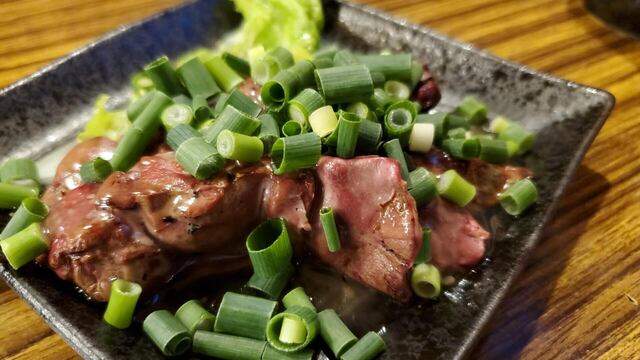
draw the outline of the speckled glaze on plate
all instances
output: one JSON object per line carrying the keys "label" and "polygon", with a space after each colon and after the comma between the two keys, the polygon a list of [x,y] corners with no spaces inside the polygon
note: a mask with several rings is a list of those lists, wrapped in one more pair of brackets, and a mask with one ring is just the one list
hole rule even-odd
{"label": "speckled glaze on plate", "polygon": [[[327,16],[326,39],[361,51],[386,49],[407,51],[428,63],[443,92],[442,109],[449,108],[467,94],[474,94],[486,102],[493,111],[521,121],[526,127],[539,133],[532,152],[522,161],[535,172],[540,192],[539,203],[522,217],[515,218],[499,213],[492,218],[494,237],[489,257],[434,303],[402,305],[384,298],[378,311],[391,314],[394,320],[383,325],[388,347],[383,359],[459,359],[471,355],[474,342],[521,268],[526,257],[538,240],[561,194],[614,104],[613,96],[604,91],[565,81],[500,59],[426,29],[361,6],[332,1],[325,3]],[[80,50],[0,92],[0,153],[6,158],[19,155],[38,157],[71,138],[91,113],[93,99],[100,93],[123,94],[128,90],[128,78],[146,63],[161,54],[174,56],[198,46],[211,46],[222,34],[237,26],[239,19],[230,2],[210,0],[193,2],[120,30]],[[153,359],[162,357],[137,327],[124,331],[112,329],[101,321],[103,306],[89,303],[76,293],[72,285],[59,280],[49,271],[30,264],[17,272],[8,267],[5,259],[0,256],[0,276],[21,296],[83,357],[89,359]],[[356,328],[376,328],[375,317],[346,319]]]}

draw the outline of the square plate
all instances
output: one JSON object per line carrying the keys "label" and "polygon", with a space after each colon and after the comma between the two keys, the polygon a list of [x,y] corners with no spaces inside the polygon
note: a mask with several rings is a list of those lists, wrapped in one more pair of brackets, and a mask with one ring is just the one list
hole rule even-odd
{"label": "square plate", "polygon": [[[492,249],[487,260],[464,277],[458,285],[445,291],[439,302],[427,306],[401,305],[387,299],[383,300],[384,313],[393,315],[394,320],[383,325],[388,346],[384,359],[458,359],[468,355],[477,337],[523,265],[525,258],[537,242],[563,191],[587,149],[607,117],[614,103],[613,96],[604,91],[569,82],[505,61],[434,32],[361,6],[341,2],[327,1],[325,38],[355,49],[407,51],[429,64],[444,93],[441,108],[449,108],[467,94],[474,94],[486,102],[493,111],[519,121],[538,134],[533,150],[523,161],[535,174],[540,193],[539,203],[524,216],[515,219],[500,213],[494,217]],[[93,101],[99,93],[122,94],[127,92],[129,76],[160,54],[175,56],[198,46],[210,46],[224,33],[234,28],[240,20],[229,1],[210,0],[193,2],[117,31],[55,63],[0,92],[0,151],[5,157],[20,156],[40,157],[60,144],[68,142],[91,114]],[[30,264],[16,273],[8,267],[5,258],[0,258],[0,276],[19,294],[83,357],[89,359],[105,359],[162,358],[138,327],[125,331],[114,330],[101,321],[103,306],[89,303],[76,293],[73,286],[58,279],[49,271]],[[347,320],[357,330],[371,320],[356,317]]]}

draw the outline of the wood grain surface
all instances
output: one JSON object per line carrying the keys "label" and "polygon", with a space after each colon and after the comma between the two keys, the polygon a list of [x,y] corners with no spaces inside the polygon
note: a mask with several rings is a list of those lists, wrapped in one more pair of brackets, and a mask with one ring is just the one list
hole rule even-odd
{"label": "wood grain surface", "polygon": [[[497,55],[570,80],[606,89],[615,95],[617,103],[611,116],[591,147],[564,197],[544,240],[536,250],[507,298],[500,307],[472,355],[473,359],[640,359],[640,177],[640,42],[611,30],[588,14],[580,0],[361,0],[359,1],[440,31],[454,38],[472,43]],[[4,87],[120,25],[134,21],[179,3],[175,0],[0,0],[0,87]],[[43,321],[4,284],[0,282],[0,358],[17,359],[65,359],[78,357]]]}

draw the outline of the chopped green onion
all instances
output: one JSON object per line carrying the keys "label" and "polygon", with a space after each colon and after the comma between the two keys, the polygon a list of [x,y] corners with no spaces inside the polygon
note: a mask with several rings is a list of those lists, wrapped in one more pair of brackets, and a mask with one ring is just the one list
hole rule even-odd
{"label": "chopped green onion", "polygon": [[190,106],[192,105],[192,101],[190,97],[186,95],[182,94],[180,94],[171,98],[175,104],[181,104],[185,105]]}
{"label": "chopped green onion", "polygon": [[489,126],[491,132],[496,133],[494,134],[499,134],[510,125],[511,125],[511,121],[505,117],[503,116],[498,116],[492,120]]}
{"label": "chopped green onion", "polygon": [[247,114],[251,116],[258,116],[263,109],[250,98],[245,95],[242,91],[236,88],[228,94],[223,94],[216,104],[214,111],[214,115],[217,116],[222,112],[227,105],[231,105],[242,112]]}
{"label": "chopped green onion", "polygon": [[251,232],[247,238],[246,245],[253,268],[255,273],[261,276],[267,276],[274,275],[282,271],[287,264],[290,264],[293,252],[291,243],[285,221],[280,218],[268,220],[262,223]]}
{"label": "chopped green onion", "polygon": [[410,101],[405,100],[401,100],[390,105],[385,112],[384,125],[387,136],[391,138],[398,138],[403,146],[407,145],[409,140],[410,134],[415,121],[416,113],[416,109]]}
{"label": "chopped green onion", "polygon": [[480,151],[480,143],[478,139],[460,139],[456,138],[454,139],[447,139],[443,141],[442,146],[444,150],[454,157],[467,160],[475,158],[479,155]]}
{"label": "chopped green onion", "polygon": [[355,336],[344,323],[333,309],[326,309],[318,314],[318,318],[321,336],[334,354],[336,358],[340,358],[345,352],[357,342],[357,338]]}
{"label": "chopped green onion", "polygon": [[112,172],[113,170],[109,162],[99,157],[98,157],[84,164],[80,168],[80,174],[81,178],[84,183],[95,183],[104,181]]}
{"label": "chopped green onion", "polygon": [[216,144],[218,153],[224,158],[234,160],[245,162],[255,162],[259,161],[263,154],[264,146],[261,140],[257,137],[237,133],[224,129],[218,136]]}
{"label": "chopped green onion", "polygon": [[435,135],[435,128],[433,124],[427,123],[416,123],[413,127],[410,134],[409,141],[409,148],[411,151],[425,153],[429,152],[431,148],[434,141]]}
{"label": "chopped green onion", "polygon": [[415,264],[426,263],[431,261],[431,230],[428,226],[422,229],[423,236],[422,238],[423,240],[422,245],[416,257],[414,262]]}
{"label": "chopped green onion", "polygon": [[33,160],[26,158],[18,158],[5,161],[0,169],[0,178],[3,183],[13,183],[19,185],[23,185],[38,186],[40,181],[37,167]]}
{"label": "chopped green onion", "polygon": [[188,329],[177,319],[171,313],[166,310],[157,310],[148,315],[143,322],[143,331],[161,351],[165,356],[175,356],[183,354],[188,351],[191,344],[191,340]]}
{"label": "chopped green onion", "polygon": [[154,91],[153,96],[143,111],[135,119],[132,124],[132,128],[135,128],[141,131],[147,136],[154,136],[161,123],[160,116],[165,108],[173,103],[172,99],[163,93],[162,92]]}
{"label": "chopped green onion", "polygon": [[350,50],[343,49],[336,52],[333,57],[333,62],[335,67],[342,66],[355,65],[360,64],[359,60],[356,57]]}
{"label": "chopped green onion", "polygon": [[320,69],[334,67],[334,63],[332,59],[333,58],[318,58],[320,59],[315,59],[311,61],[314,66],[315,69]]}
{"label": "chopped green onion", "polygon": [[215,320],[215,316],[205,309],[199,301],[195,300],[189,300],[182,305],[175,313],[175,317],[188,329],[190,334],[193,335],[198,330],[202,330],[209,331],[213,330]]}
{"label": "chopped green onion", "polygon": [[295,345],[303,343],[305,340],[307,335],[305,325],[303,321],[293,317],[284,315],[279,335],[278,340],[285,344],[291,344]]}
{"label": "chopped green onion", "polygon": [[314,353],[313,349],[307,349],[291,353],[288,353],[277,350],[267,344],[266,346],[261,360],[312,360],[314,357]]}
{"label": "chopped green onion", "polygon": [[175,154],[176,161],[180,164],[185,171],[197,179],[202,180],[208,179],[219,172],[223,167],[225,162],[221,155],[218,154],[215,147],[205,142],[203,138],[199,137],[193,137],[181,143]]}
{"label": "chopped green onion", "polygon": [[27,198],[23,200],[18,208],[5,227],[0,235],[0,240],[7,238],[15,234],[24,229],[33,223],[38,223],[44,220],[44,219],[48,214],[48,207],[43,202],[33,196],[32,198]]}
{"label": "chopped green onion", "polygon": [[234,132],[249,135],[253,134],[261,125],[260,121],[253,117],[247,114],[242,112],[234,107],[227,105],[224,109],[216,121],[208,128],[204,132],[203,136],[206,142],[210,143],[215,145],[216,140],[218,136],[223,130],[227,129]]}
{"label": "chopped green onion", "polygon": [[192,350],[194,353],[219,359],[240,360],[261,360],[264,351],[267,346],[266,341],[236,336],[220,334],[212,332],[199,330],[195,332],[193,339],[193,345]]}
{"label": "chopped green onion", "polygon": [[418,167],[409,173],[411,186],[409,192],[415,200],[418,207],[420,207],[426,204],[438,195],[437,186],[437,177],[431,173],[426,169],[422,167]]}
{"label": "chopped green onion", "polygon": [[357,148],[362,152],[366,153],[373,154],[377,153],[383,133],[381,123],[365,120],[360,123],[357,144]]}
{"label": "chopped green onion", "polygon": [[410,98],[411,92],[410,88],[404,83],[399,81],[393,80],[389,80],[384,83],[384,89],[392,98],[400,100],[405,100]]}
{"label": "chopped green onion", "polygon": [[290,70],[285,70],[280,72],[275,76],[264,84],[261,90],[261,97],[264,104],[268,106],[273,105],[278,106],[289,101],[298,91],[300,87],[299,77]]}
{"label": "chopped green onion", "polygon": [[298,78],[298,88],[301,89],[307,88],[315,85],[315,81],[314,74],[315,67],[312,62],[307,60],[303,60],[298,62],[288,69],[291,72]]}
{"label": "chopped green onion", "polygon": [[208,98],[220,92],[217,80],[212,77],[203,63],[198,57],[194,57],[180,66],[176,71],[179,77],[181,78],[191,97],[199,96],[203,96],[204,98]]}
{"label": "chopped green onion", "polygon": [[458,128],[454,128],[447,131],[447,135],[446,137],[450,139],[466,139],[466,135],[467,131],[465,128],[461,127],[456,127]]}
{"label": "chopped green onion", "polygon": [[288,112],[291,119],[300,123],[301,124],[305,124],[312,113],[325,105],[323,97],[316,91],[310,88],[306,88],[296,95],[288,104]]}
{"label": "chopped green onion", "polygon": [[281,175],[287,172],[315,167],[321,155],[321,142],[320,137],[314,133],[304,133],[304,134],[283,138],[279,138],[273,145],[271,150],[272,164],[275,175]]}
{"label": "chopped green onion", "polygon": [[225,92],[229,92],[236,87],[242,83],[245,80],[239,75],[225,62],[221,56],[214,56],[209,59],[205,64],[206,68],[213,78],[217,84],[219,84]]}
{"label": "chopped green onion", "polygon": [[423,298],[434,298],[439,296],[441,289],[441,276],[439,271],[433,264],[419,263],[414,268],[411,275],[411,285],[415,294]]}
{"label": "chopped green onion", "polygon": [[506,144],[507,144],[508,156],[510,157],[515,156],[518,150],[518,144],[514,143],[516,142],[508,141],[507,139]]}
{"label": "chopped green onion", "polygon": [[265,56],[266,58],[274,60],[277,64],[280,70],[286,69],[294,65],[294,59],[292,53],[287,49],[283,47],[279,46],[269,51]]}
{"label": "chopped green onion", "polygon": [[371,331],[366,334],[352,346],[342,355],[341,360],[372,360],[381,353],[385,351],[385,344],[382,338],[376,333]]}
{"label": "chopped green onion", "polygon": [[337,145],[336,152],[337,156],[344,158],[349,158],[354,156],[358,138],[360,125],[362,121],[359,116],[354,113],[345,112],[341,112],[337,130],[338,132]]}
{"label": "chopped green onion", "polygon": [[127,116],[129,120],[133,122],[137,117],[147,106],[154,96],[154,91],[149,91],[139,98],[128,105],[127,110]]}
{"label": "chopped green onion", "polygon": [[335,252],[341,249],[341,245],[340,238],[336,223],[333,209],[324,207],[320,211],[320,218],[324,232],[327,243],[328,248],[330,252]]}
{"label": "chopped green onion", "polygon": [[373,93],[369,100],[370,108],[374,109],[378,113],[384,114],[388,106],[394,101],[392,97],[382,89],[376,88]]}
{"label": "chopped green onion", "polygon": [[498,199],[501,205],[508,214],[515,216],[519,215],[536,202],[538,197],[538,192],[535,184],[529,179],[522,179],[509,186],[506,190],[498,195]]}
{"label": "chopped green onion", "polygon": [[265,51],[263,46],[256,46],[248,50],[248,59],[251,71],[251,76],[257,84],[262,84],[267,81],[270,77],[274,76],[279,70],[278,65],[273,61],[268,61],[265,57]]}
{"label": "chopped green onion", "polygon": [[511,142],[517,145],[516,155],[521,155],[528,151],[531,147],[533,143],[534,139],[533,133],[527,130],[520,125],[515,123],[508,125],[503,131],[499,133],[499,139],[506,141]]}
{"label": "chopped green onion", "polygon": [[305,292],[304,288],[300,287],[296,287],[296,288],[290,291],[282,298],[282,302],[285,308],[289,308],[295,306],[299,306],[306,307],[316,312],[316,308],[310,300],[309,296]]}
{"label": "chopped green onion", "polygon": [[161,115],[161,119],[162,123],[167,131],[170,131],[174,127],[180,124],[190,124],[194,116],[190,106],[183,104],[173,104],[164,109]]}
{"label": "chopped green onion", "polygon": [[[267,340],[271,346],[278,350],[285,352],[295,352],[303,349],[316,337],[318,325],[317,315],[314,311],[306,307],[297,306],[293,306],[276,315],[269,321],[266,333]],[[297,325],[304,329],[304,337],[302,343],[290,343],[282,341],[280,337],[282,331],[285,324],[284,320],[287,318],[298,322]],[[292,329],[297,333],[297,326]],[[295,337],[285,339],[294,339]],[[286,327],[284,330],[288,330]]]}
{"label": "chopped green onion", "polygon": [[488,110],[485,104],[481,102],[476,98],[472,96],[469,96],[464,98],[460,105],[456,109],[456,113],[460,114],[468,119],[469,123],[476,125],[482,124],[486,119]]}
{"label": "chopped green onion", "polygon": [[294,267],[290,264],[286,264],[281,271],[274,275],[263,275],[256,273],[253,274],[247,283],[248,287],[257,291],[263,296],[271,300],[277,300],[281,292],[285,288],[294,272]]}
{"label": "chopped green onion", "polygon": [[317,87],[324,97],[327,104],[344,103],[364,101],[370,98],[373,94],[373,84],[369,70],[365,65],[349,65],[315,70],[315,75]]}
{"label": "chopped green onion", "polygon": [[361,55],[357,57],[360,63],[364,64],[372,71],[377,71],[382,72],[387,80],[395,80],[407,82],[411,81],[412,77],[412,60],[410,54],[394,54],[392,55]]}
{"label": "chopped green onion", "polygon": [[20,206],[22,201],[28,198],[34,197],[38,197],[39,193],[39,189],[36,187],[15,185],[7,183],[0,183],[0,208],[5,209],[11,209]]}
{"label": "chopped green onion", "polygon": [[439,194],[444,197],[462,207],[466,206],[470,202],[472,201],[476,194],[476,188],[453,169],[450,169],[440,175],[440,178],[437,187]]}
{"label": "chopped green onion", "polygon": [[466,117],[455,114],[449,114],[448,118],[448,122],[449,122],[447,130],[451,129],[460,128],[469,129],[470,127],[470,123],[469,123],[467,118]]}
{"label": "chopped green onion", "polygon": [[363,102],[357,102],[349,105],[345,110],[348,112],[356,113],[358,116],[364,120],[368,120],[373,122],[377,122],[377,117],[374,111],[370,110],[370,108]]}
{"label": "chopped green onion", "polygon": [[220,303],[214,326],[214,331],[227,334],[248,337],[253,339],[264,340],[268,324],[277,307],[277,302],[256,297],[229,292],[227,292]]}
{"label": "chopped green onion", "polygon": [[136,283],[121,279],[116,279],[111,285],[109,300],[103,317],[104,321],[110,325],[118,329],[123,329],[127,328],[131,325],[135,308],[141,293],[142,293],[142,287]]}
{"label": "chopped green onion", "polygon": [[505,163],[508,159],[508,151],[507,144],[504,140],[490,139],[480,138],[479,141],[480,147],[479,158],[484,161],[495,164],[501,164]]}
{"label": "chopped green onion", "polygon": [[131,85],[136,93],[146,93],[154,89],[154,83],[144,72],[140,72],[136,74],[131,78]]}
{"label": "chopped green onion", "polygon": [[222,55],[222,58],[228,66],[232,69],[237,73],[245,77],[250,76],[251,72],[250,66],[249,62],[235,55],[225,51]]}
{"label": "chopped green onion", "polygon": [[201,123],[213,117],[213,111],[209,105],[209,103],[206,97],[201,95],[197,95],[193,97],[191,107],[193,111],[196,126]]}
{"label": "chopped green onion", "polygon": [[290,120],[283,124],[281,131],[284,136],[287,137],[299,135],[303,133],[303,127],[300,123],[295,120]]}
{"label": "chopped green onion", "polygon": [[438,112],[430,114],[420,114],[416,116],[416,124],[421,123],[429,123],[434,125],[434,138],[439,141],[445,137],[446,133],[445,131],[449,128],[448,119],[448,113],[444,112]]}
{"label": "chopped green onion", "polygon": [[148,78],[150,78],[154,84],[157,90],[170,96],[174,96],[183,93],[183,88],[177,75],[167,56],[162,56],[144,67],[144,72]]}
{"label": "chopped green onion", "polygon": [[25,228],[14,234],[0,241],[0,247],[11,267],[16,270],[27,263],[31,261],[43,253],[48,249],[49,245],[43,234],[39,223],[34,222]]}
{"label": "chopped green onion", "polygon": [[192,137],[196,137],[200,136],[200,133],[187,124],[180,124],[170,130],[167,135],[166,140],[167,144],[175,151],[177,151],[181,144],[187,140],[191,139]]}
{"label": "chopped green onion", "polygon": [[310,114],[308,120],[311,127],[314,133],[320,137],[324,137],[332,133],[336,129],[338,124],[338,120],[334,111],[331,105],[328,105],[317,109]]}
{"label": "chopped green onion", "polygon": [[418,84],[422,78],[424,71],[423,69],[423,65],[418,62],[414,60],[413,62],[412,60],[411,71],[411,78],[410,85],[412,89],[415,89]]}
{"label": "chopped green onion", "polygon": [[402,148],[398,139],[393,139],[382,144],[387,156],[394,159],[398,161],[403,179],[407,182],[408,187],[411,187],[409,172],[407,162]]}
{"label": "chopped green onion", "polygon": [[262,114],[258,116],[258,120],[261,122],[260,131],[257,137],[263,142],[265,153],[269,153],[273,144],[280,136],[280,130],[277,121],[273,115],[268,113],[266,114]]}
{"label": "chopped green onion", "polygon": [[333,46],[327,46],[318,50],[314,53],[314,59],[327,58],[333,58],[335,55],[340,49],[339,49],[335,46],[331,45]]}
{"label": "chopped green onion", "polygon": [[383,73],[378,71],[370,71],[370,73],[374,87],[383,87],[386,81],[386,79]]}

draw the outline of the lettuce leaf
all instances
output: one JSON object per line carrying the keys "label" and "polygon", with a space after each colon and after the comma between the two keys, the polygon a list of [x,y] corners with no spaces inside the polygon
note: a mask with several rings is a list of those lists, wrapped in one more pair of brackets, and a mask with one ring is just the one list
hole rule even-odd
{"label": "lettuce leaf", "polygon": [[105,106],[109,98],[108,95],[103,94],[98,97],[94,106],[94,113],[92,117],[88,122],[83,130],[77,137],[78,141],[83,141],[92,138],[104,136],[117,142],[124,134],[129,127],[130,123],[125,111],[108,111]]}

